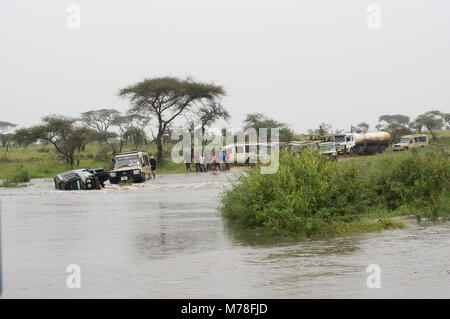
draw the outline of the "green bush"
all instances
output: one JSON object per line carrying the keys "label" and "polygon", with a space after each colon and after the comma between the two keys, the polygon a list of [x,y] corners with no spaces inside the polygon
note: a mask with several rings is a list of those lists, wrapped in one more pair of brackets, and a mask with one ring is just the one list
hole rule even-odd
{"label": "green bush", "polygon": [[11,188],[22,187],[27,186],[19,183],[25,183],[30,181],[30,176],[28,172],[22,168],[19,168],[10,176],[4,180],[0,186],[1,187],[6,187]]}
{"label": "green bush", "polygon": [[[347,224],[360,225],[363,230],[383,228],[402,227],[404,224],[386,218],[393,216],[395,211],[408,209],[412,212],[423,214],[427,209],[435,212],[429,216],[438,216],[448,209],[448,195],[450,171],[449,158],[437,151],[429,152],[404,152],[400,154],[386,154],[366,162],[354,160],[342,162],[333,161],[315,152],[305,152],[295,157],[281,153],[279,170],[276,174],[268,175],[260,174],[259,168],[252,170],[229,190],[225,192],[221,199],[220,209],[225,217],[235,221],[242,226],[278,234],[289,234],[306,235],[336,233],[359,230]],[[370,218],[375,224],[369,227]],[[372,219],[382,217],[381,221]]]}
{"label": "green bush", "polygon": [[7,179],[9,182],[14,183],[25,183],[30,181],[30,173],[22,168],[21,168],[16,171],[15,171],[13,175]]}

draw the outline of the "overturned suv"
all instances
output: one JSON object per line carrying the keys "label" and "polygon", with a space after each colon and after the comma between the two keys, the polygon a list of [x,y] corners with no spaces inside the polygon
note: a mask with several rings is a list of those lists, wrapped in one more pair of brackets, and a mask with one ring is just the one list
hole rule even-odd
{"label": "overturned suv", "polygon": [[55,188],[61,190],[87,190],[100,189],[104,186],[104,182],[109,179],[109,174],[105,172],[103,168],[90,169],[86,168],[87,169],[79,169],[66,172],[58,175],[54,178]]}
{"label": "overturned suv", "polygon": [[122,182],[143,182],[151,178],[151,168],[149,160],[149,154],[143,151],[133,151],[131,152],[120,153],[116,154],[112,162],[109,179],[110,183],[115,184]]}

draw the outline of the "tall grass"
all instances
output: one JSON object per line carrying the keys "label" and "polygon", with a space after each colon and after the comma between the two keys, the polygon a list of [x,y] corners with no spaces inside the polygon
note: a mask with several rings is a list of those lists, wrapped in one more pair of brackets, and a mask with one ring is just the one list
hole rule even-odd
{"label": "tall grass", "polygon": [[0,187],[6,187],[11,188],[22,187],[27,186],[21,183],[26,183],[30,181],[30,175],[28,171],[22,168],[20,168],[10,173],[7,177],[0,185]]}
{"label": "tall grass", "polygon": [[402,222],[390,218],[408,212],[416,214],[420,218],[436,218],[449,216],[450,161],[442,151],[430,149],[426,151],[383,154],[363,161],[351,161],[339,162],[333,161],[315,152],[305,152],[296,157],[281,154],[279,171],[272,175],[261,175],[259,169],[252,170],[222,195],[220,209],[224,216],[245,227],[278,234],[299,235],[329,234],[365,230],[365,231],[404,226]]}

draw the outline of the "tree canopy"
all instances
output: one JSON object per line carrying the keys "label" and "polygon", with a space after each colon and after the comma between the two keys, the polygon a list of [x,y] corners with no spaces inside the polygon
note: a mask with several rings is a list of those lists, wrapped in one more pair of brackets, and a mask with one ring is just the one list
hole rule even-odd
{"label": "tree canopy", "polygon": [[39,140],[52,144],[57,152],[62,155],[68,164],[72,166],[74,165],[74,155],[76,150],[82,148],[91,141],[93,140],[93,132],[96,133],[92,129],[74,126],[74,123],[78,120],[58,115],[52,115],[43,118],[42,124],[32,128],[33,135]]}
{"label": "tree canopy", "polygon": [[192,79],[181,80],[173,77],[159,77],[157,78],[149,78],[120,90],[119,96],[130,99],[131,105],[129,112],[137,114],[153,116],[157,121],[157,129],[156,142],[158,149],[158,158],[162,158],[162,143],[163,135],[167,130],[168,126],[179,116],[188,111],[192,111],[193,106],[204,105],[216,101],[226,94],[221,86],[193,81]]}
{"label": "tree canopy", "polygon": [[251,113],[246,115],[244,122],[244,129],[254,128],[259,135],[259,128],[267,128],[267,136],[269,140],[271,137],[271,133],[270,129],[275,128],[279,128],[279,140],[282,142],[289,142],[293,140],[294,134],[293,130],[285,123],[277,121],[268,117],[261,113]]}
{"label": "tree canopy", "polygon": [[410,120],[409,116],[398,114],[394,115],[381,115],[379,118],[379,122],[385,122],[389,125],[390,124],[396,124],[404,126],[406,126],[408,125]]}
{"label": "tree canopy", "polygon": [[419,130],[420,131],[422,127],[426,127],[430,132],[434,139],[435,137],[436,139],[436,133],[435,131],[440,129],[444,126],[445,120],[445,114],[441,112],[436,110],[432,110],[432,111],[427,112],[418,116],[414,122],[414,124]]}
{"label": "tree canopy", "polygon": [[222,119],[228,122],[230,115],[226,109],[219,103],[212,102],[207,105],[200,108],[197,113],[201,123],[201,128],[203,136],[204,135],[207,127],[212,126],[217,120]]}

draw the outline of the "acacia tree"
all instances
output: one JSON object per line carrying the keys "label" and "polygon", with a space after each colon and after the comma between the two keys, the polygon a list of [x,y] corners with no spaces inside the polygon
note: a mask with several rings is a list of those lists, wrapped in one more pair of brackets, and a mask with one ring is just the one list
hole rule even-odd
{"label": "acacia tree", "polygon": [[31,144],[33,144],[36,140],[36,138],[33,133],[31,129],[27,128],[23,128],[16,130],[14,134],[12,135],[12,139],[13,143],[17,145],[22,147],[26,147]]}
{"label": "acacia tree", "polygon": [[364,131],[368,131],[369,127],[370,127],[369,124],[366,123],[366,122],[362,122],[358,124],[357,127],[357,128],[362,130]]}
{"label": "acacia tree", "polygon": [[396,124],[404,126],[407,126],[409,123],[410,119],[408,116],[399,114],[395,114],[397,115],[383,115],[379,117],[379,122],[385,122],[389,125],[390,124]]}
{"label": "acacia tree", "polygon": [[65,160],[70,166],[74,167],[74,156],[77,149],[81,148],[89,142],[91,135],[91,130],[84,128],[75,127],[74,123],[78,120],[62,116],[54,115],[52,116],[43,117],[42,124],[32,128],[33,134],[38,140],[52,144],[57,152],[62,155]]}
{"label": "acacia tree", "polygon": [[119,116],[120,116],[120,112],[114,109],[101,109],[97,110],[94,110],[82,113],[80,120],[86,124],[86,125],[95,129],[101,134],[98,135],[104,137],[100,141],[100,143],[103,142],[107,143],[108,131],[109,127],[113,126],[114,119]]}
{"label": "acacia tree", "polygon": [[145,115],[151,114],[157,121],[157,127],[156,142],[158,151],[157,158],[162,159],[162,148],[163,136],[170,124],[179,116],[190,110],[198,104],[204,105],[208,103],[213,102],[225,95],[223,88],[218,85],[195,82],[191,79],[181,80],[177,78],[169,77],[163,77],[159,78],[150,78],[143,81],[120,90],[119,95],[129,99],[132,104],[129,112]]}
{"label": "acacia tree", "polygon": [[392,123],[385,127],[385,131],[390,132],[388,133],[392,136],[391,143],[393,143],[397,142],[400,137],[402,136],[411,134],[413,132],[408,127],[396,123]]}
{"label": "acacia tree", "polygon": [[246,115],[244,122],[244,129],[253,128],[256,130],[257,134],[259,134],[259,128],[267,128],[267,138],[271,140],[271,130],[269,129],[275,128],[279,128],[279,140],[282,142],[289,142],[294,138],[294,133],[292,129],[285,123],[277,121],[268,117],[261,113],[251,113]]}
{"label": "acacia tree", "polygon": [[5,147],[7,152],[8,152],[9,145],[11,138],[12,135],[11,134],[7,134],[8,131],[16,127],[18,125],[8,122],[4,121],[0,121],[0,141],[3,147]]}
{"label": "acacia tree", "polygon": [[212,102],[207,105],[200,108],[198,114],[201,124],[201,128],[202,136],[206,135],[205,134],[206,128],[212,126],[217,120],[222,119],[226,121],[230,120],[230,115],[226,109],[219,103]]}
{"label": "acacia tree", "polygon": [[329,124],[322,122],[319,126],[315,131],[316,134],[320,136],[323,136],[329,134],[330,130],[332,133],[332,128],[331,124]]}
{"label": "acacia tree", "polygon": [[136,146],[136,141],[142,144],[143,140],[145,141],[146,135],[143,128],[147,126],[150,120],[150,117],[144,116],[137,114],[128,114],[126,115],[121,115],[116,117],[112,123],[113,126],[117,126],[119,130],[119,151],[117,152],[122,152],[123,146],[129,139],[133,140]]}
{"label": "acacia tree", "polygon": [[429,131],[433,138],[437,138],[436,131],[437,130],[441,129],[444,124],[445,118],[445,114],[439,111],[435,110],[424,113],[418,116],[415,121],[416,125],[422,127],[426,127]]}
{"label": "acacia tree", "polygon": [[450,126],[450,113],[445,113],[443,114],[443,118],[445,125],[446,125]]}

